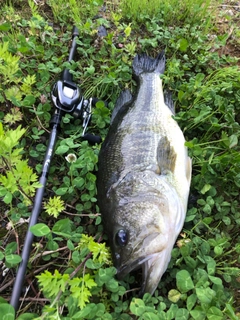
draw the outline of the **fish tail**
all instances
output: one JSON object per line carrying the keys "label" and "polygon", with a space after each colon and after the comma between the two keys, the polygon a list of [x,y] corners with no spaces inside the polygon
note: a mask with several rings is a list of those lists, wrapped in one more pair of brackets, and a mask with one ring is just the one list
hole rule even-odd
{"label": "fish tail", "polygon": [[157,57],[158,58],[152,58],[150,57],[146,54],[140,54],[136,55],[133,61],[133,71],[136,76],[138,76],[143,73],[152,73],[163,74],[165,70],[165,61],[166,63],[165,54],[163,50]]}

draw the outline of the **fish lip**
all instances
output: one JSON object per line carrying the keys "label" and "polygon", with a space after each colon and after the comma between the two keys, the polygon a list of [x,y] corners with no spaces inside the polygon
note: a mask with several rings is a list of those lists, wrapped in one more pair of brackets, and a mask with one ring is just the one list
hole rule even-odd
{"label": "fish lip", "polygon": [[[143,269],[145,263],[149,260],[153,258],[158,255],[158,253],[154,253],[146,256],[143,256],[127,263],[126,263],[119,268],[117,270],[117,276],[119,280],[123,279],[128,273],[137,269],[141,268]],[[145,283],[146,279],[145,279],[143,279],[143,283]],[[143,277],[145,278],[145,274],[143,274]]]}

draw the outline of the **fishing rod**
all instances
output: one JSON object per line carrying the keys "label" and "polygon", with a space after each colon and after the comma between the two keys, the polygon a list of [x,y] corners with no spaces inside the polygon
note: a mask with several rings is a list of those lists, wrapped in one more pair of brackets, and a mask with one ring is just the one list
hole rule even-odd
{"label": "fishing rod", "polygon": [[[88,100],[83,97],[80,89],[73,81],[73,76],[68,69],[64,69],[61,79],[54,84],[51,95],[52,101],[55,107],[54,113],[50,121],[51,130],[48,145],[45,156],[42,169],[40,180],[41,187],[37,189],[27,232],[22,252],[22,259],[17,272],[14,284],[10,303],[17,312],[18,309],[19,301],[23,285],[34,236],[30,229],[33,226],[37,223],[38,217],[41,210],[43,197],[52,158],[53,158],[54,150],[62,118],[67,113],[72,115],[76,118],[82,120],[83,124],[83,129],[82,138],[89,141],[91,144],[100,143],[102,139],[98,136],[92,135],[86,132],[91,116],[92,105],[96,104],[98,99],[91,98]],[[79,30],[75,27],[73,27],[72,36],[72,44],[70,50],[68,61],[71,62],[74,58],[76,51],[77,45],[76,41],[79,35]]]}

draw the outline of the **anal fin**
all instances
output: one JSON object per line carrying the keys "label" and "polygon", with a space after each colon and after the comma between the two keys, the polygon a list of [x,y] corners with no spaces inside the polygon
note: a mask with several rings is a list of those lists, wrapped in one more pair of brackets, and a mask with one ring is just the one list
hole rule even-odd
{"label": "anal fin", "polygon": [[173,114],[174,116],[175,114],[175,109],[174,102],[172,98],[172,94],[169,90],[165,90],[167,91],[164,91],[164,101],[166,106],[170,109]]}

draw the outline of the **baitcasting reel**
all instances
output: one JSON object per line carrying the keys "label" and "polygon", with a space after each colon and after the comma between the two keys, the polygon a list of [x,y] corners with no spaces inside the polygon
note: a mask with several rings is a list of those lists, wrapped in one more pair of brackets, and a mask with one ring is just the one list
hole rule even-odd
{"label": "baitcasting reel", "polygon": [[[83,97],[80,89],[73,81],[73,77],[69,70],[65,69],[62,75],[62,79],[57,81],[54,85],[52,91],[51,95],[53,103],[57,109],[64,113],[68,113],[72,115],[75,119],[81,119],[83,124],[83,129],[82,138],[89,141],[92,144],[101,142],[101,137],[89,134],[85,134],[88,125],[91,118],[92,104],[96,104],[99,99],[91,98],[88,100]],[[72,36],[72,46],[70,52],[68,61],[70,62],[74,57],[77,45],[76,42],[76,38],[79,34],[78,29],[74,26]]]}
{"label": "baitcasting reel", "polygon": [[65,113],[69,113],[77,119],[81,119],[83,123],[83,131],[82,135],[84,139],[86,129],[91,118],[92,104],[93,99],[91,98],[88,100],[83,98],[81,94],[80,88],[78,87],[72,82],[65,80],[59,80],[54,86],[52,92],[51,97],[52,95],[52,100],[56,108],[64,112]]}

